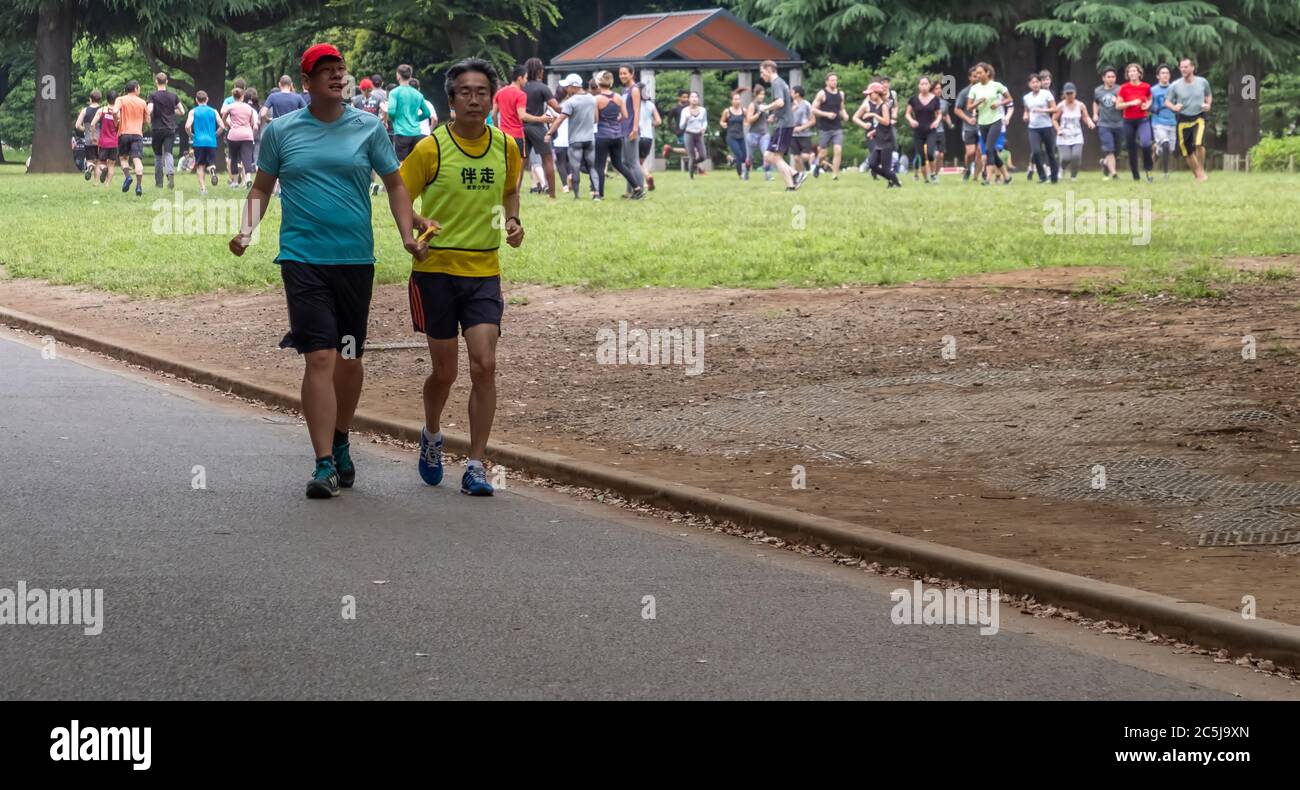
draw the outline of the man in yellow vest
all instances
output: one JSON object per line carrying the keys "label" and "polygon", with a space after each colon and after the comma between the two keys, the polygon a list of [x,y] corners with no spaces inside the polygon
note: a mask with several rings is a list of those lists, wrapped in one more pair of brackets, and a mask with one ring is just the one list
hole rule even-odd
{"label": "man in yellow vest", "polygon": [[449,69],[445,87],[455,120],[417,143],[400,168],[401,177],[411,195],[420,195],[420,210],[413,218],[418,231],[428,240],[428,257],[413,259],[409,295],[414,330],[426,335],[433,369],[422,387],[425,416],[418,466],[421,477],[428,485],[438,485],[443,477],[440,417],[458,373],[458,326],[466,341],[472,385],[469,403],[470,451],[461,486],[462,494],[492,496],[483,462],[496,407],[495,356],[503,309],[498,251],[503,227],[507,244],[518,248],[525,234],[519,220],[521,156],[517,145],[498,128],[484,124],[493,104],[497,81],[495,69],[486,61],[468,58]]}

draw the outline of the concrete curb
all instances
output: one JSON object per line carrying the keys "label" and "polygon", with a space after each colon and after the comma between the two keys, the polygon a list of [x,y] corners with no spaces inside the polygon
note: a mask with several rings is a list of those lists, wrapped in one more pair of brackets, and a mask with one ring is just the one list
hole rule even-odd
{"label": "concrete curb", "polygon": [[[996,588],[1008,594],[1029,594],[1042,602],[1073,609],[1090,618],[1115,620],[1187,642],[1273,661],[1279,665],[1300,669],[1300,626],[1262,619],[1245,620],[1237,613],[1170,597],[903,536],[665,480],[604,468],[563,456],[509,443],[492,443],[492,460],[556,482],[612,491],[630,499],[666,509],[704,515],[764,531],[792,542],[827,545],[834,549],[891,565],[902,565],[920,573],[954,579],[969,587]],[[121,346],[109,339],[94,337],[60,323],[0,307],[0,323],[49,336],[62,342],[280,407],[300,409],[297,393],[233,378],[182,361]],[[353,428],[418,442],[421,425],[358,413]],[[467,435],[443,432],[448,449],[461,454],[468,449]]]}

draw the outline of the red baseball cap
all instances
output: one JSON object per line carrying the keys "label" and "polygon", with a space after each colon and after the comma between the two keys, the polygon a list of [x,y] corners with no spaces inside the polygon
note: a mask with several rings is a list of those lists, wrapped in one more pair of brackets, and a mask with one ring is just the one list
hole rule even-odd
{"label": "red baseball cap", "polygon": [[327,43],[314,44],[303,52],[300,65],[302,73],[311,74],[317,62],[323,58],[334,58],[342,61],[343,57],[336,47]]}
{"label": "red baseball cap", "polygon": [[370,78],[363,78],[359,83],[360,89],[364,90],[368,90],[373,89],[374,85]]}

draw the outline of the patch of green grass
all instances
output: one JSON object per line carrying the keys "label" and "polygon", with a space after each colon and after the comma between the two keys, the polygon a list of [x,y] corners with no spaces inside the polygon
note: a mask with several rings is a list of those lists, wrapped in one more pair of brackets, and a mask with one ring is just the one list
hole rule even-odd
{"label": "patch of green grass", "polygon": [[[897,284],[1008,270],[1068,266],[1115,266],[1125,271],[1122,279],[1092,288],[1093,293],[1114,296],[1162,292],[1192,298],[1216,295],[1225,285],[1252,279],[1220,263],[1226,258],[1274,256],[1298,251],[1292,226],[1300,211],[1300,180],[1284,174],[1214,174],[1209,185],[1194,185],[1188,176],[1161,183],[1103,182],[1093,173],[1074,184],[1040,187],[1020,178],[1007,187],[981,187],[950,176],[929,187],[904,177],[904,189],[885,191],[882,183],[856,172],[846,172],[839,182],[811,178],[799,192],[785,193],[780,182],[742,181],[722,170],[692,181],[675,172],[657,175],[658,190],[639,203],[619,199],[621,180],[611,178],[604,203],[581,200],[524,195],[521,213],[527,235],[522,249],[501,248],[507,281],[606,289],[641,287],[831,287],[843,284]],[[198,198],[193,176],[177,178],[183,193],[154,192],[151,169],[145,172],[145,198],[88,185],[79,175],[29,176],[14,168],[0,168],[0,203],[6,207],[8,238],[0,250],[0,263],[13,277],[32,277],[149,297],[278,286],[280,277],[272,261],[277,251],[279,207],[273,205],[262,226],[260,242],[239,259],[226,251],[230,232],[186,235],[160,222],[164,213],[176,211],[174,198]],[[1078,200],[1151,199],[1150,242],[1136,246],[1132,235],[1050,233],[1049,216],[1065,203],[1069,192]],[[382,195],[373,199],[378,281],[383,284],[404,281],[410,269]],[[221,186],[210,190],[208,197],[241,200],[244,193]],[[1265,273],[1267,279],[1291,275]]]}
{"label": "patch of green grass", "polygon": [[1223,297],[1226,287],[1230,286],[1290,279],[1294,275],[1289,269],[1271,268],[1256,272],[1234,268],[1212,260],[1190,263],[1143,262],[1126,267],[1120,279],[1106,282],[1091,280],[1080,285],[1080,292],[1096,296],[1129,297],[1157,294],[1164,294],[1187,300]]}

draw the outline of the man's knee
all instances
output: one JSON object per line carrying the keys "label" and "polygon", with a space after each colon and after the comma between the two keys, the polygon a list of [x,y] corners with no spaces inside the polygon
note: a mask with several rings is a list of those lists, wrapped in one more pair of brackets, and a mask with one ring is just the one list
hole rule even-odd
{"label": "man's knee", "polygon": [[469,356],[469,363],[471,379],[474,385],[479,386],[493,385],[496,371],[495,350],[484,350],[477,352],[471,352]]}
{"label": "man's knee", "polygon": [[430,379],[434,384],[444,387],[450,387],[458,377],[458,360],[454,349],[450,354],[436,353],[431,353],[431,366]]}
{"label": "man's knee", "polygon": [[304,356],[307,375],[332,375],[335,369],[337,353],[333,348],[308,352]]}

